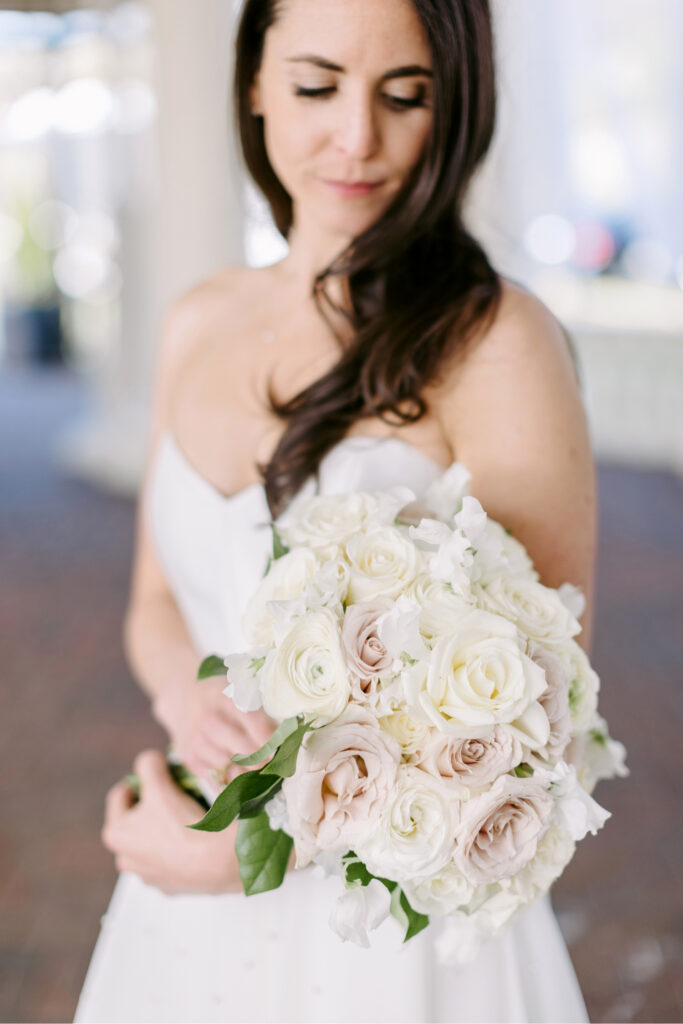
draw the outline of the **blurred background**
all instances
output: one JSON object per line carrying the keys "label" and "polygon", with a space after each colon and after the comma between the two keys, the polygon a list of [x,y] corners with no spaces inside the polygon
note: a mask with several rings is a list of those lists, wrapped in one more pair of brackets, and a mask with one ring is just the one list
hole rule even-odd
{"label": "blurred background", "polygon": [[[0,3],[0,594],[2,794],[0,825],[0,1019],[7,1021],[70,1021],[115,876],[112,858],[99,842],[104,794],[142,747],[165,743],[123,659],[121,633],[132,549],[136,489],[144,459],[149,397],[161,314],[174,296],[225,262],[269,263],[281,257],[284,247],[240,167],[230,129],[229,90],[234,0],[128,0],[118,3]],[[683,516],[683,4],[676,0],[501,0],[495,5],[500,103],[495,145],[470,194],[468,220],[500,271],[524,283],[545,301],[571,332],[579,353],[585,399],[599,471],[601,517],[593,662],[602,680],[601,709],[615,738],[627,745],[630,777],[599,783],[595,796],[613,815],[599,835],[587,838],[551,895],[593,1021],[679,1021],[683,1019],[683,827],[681,815]]]}

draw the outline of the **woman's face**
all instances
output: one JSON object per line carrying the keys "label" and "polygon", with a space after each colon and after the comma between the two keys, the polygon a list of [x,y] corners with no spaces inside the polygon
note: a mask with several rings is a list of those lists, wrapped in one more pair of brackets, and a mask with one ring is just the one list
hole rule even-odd
{"label": "woman's face", "polygon": [[295,226],[311,221],[327,232],[346,240],[359,234],[376,221],[405,182],[423,152],[432,122],[432,65],[429,47],[411,0],[285,0],[276,21],[266,33],[261,68],[252,89],[252,108],[263,115],[267,153],[274,170],[293,200]]}

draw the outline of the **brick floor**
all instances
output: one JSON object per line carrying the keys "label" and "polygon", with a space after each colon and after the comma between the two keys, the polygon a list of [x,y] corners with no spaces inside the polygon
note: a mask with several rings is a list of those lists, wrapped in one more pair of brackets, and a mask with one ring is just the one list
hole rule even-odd
{"label": "brick floor", "polygon": [[[92,948],[115,879],[112,858],[99,842],[103,794],[127,769],[139,748],[165,743],[123,661],[120,636],[132,548],[133,503],[107,497],[56,472],[49,453],[55,432],[84,408],[78,378],[63,370],[0,372],[0,610],[3,685],[0,694],[0,737],[3,760],[0,824],[0,1017],[2,1021],[70,1021]],[[588,836],[552,896],[593,1021],[675,1022],[683,1020],[683,824],[681,817],[682,646],[680,612],[683,605],[683,485],[675,476],[600,467],[601,519],[594,662],[602,680],[601,707],[615,737],[627,744],[631,777],[600,784],[595,796],[614,814],[597,837]]]}

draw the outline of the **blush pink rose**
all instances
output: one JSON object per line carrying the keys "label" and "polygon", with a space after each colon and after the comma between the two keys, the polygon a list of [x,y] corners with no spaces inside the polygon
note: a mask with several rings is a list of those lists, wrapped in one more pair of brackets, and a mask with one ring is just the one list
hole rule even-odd
{"label": "blush pink rose", "polygon": [[362,699],[363,695],[371,692],[379,677],[390,670],[394,660],[377,634],[377,619],[393,607],[393,600],[382,596],[378,597],[349,606],[346,610],[342,626],[342,644],[346,657],[347,664],[352,674],[352,690],[356,699]]}
{"label": "blush pink rose", "polygon": [[523,761],[524,749],[520,741],[502,725],[497,724],[486,737],[478,738],[453,737],[442,733],[436,733],[429,745],[420,753],[418,763],[422,769],[437,777],[475,789],[488,785]]}
{"label": "blush pink rose", "polygon": [[284,780],[282,790],[286,801],[290,830],[294,838],[298,868],[307,865],[320,850],[347,850],[364,841],[372,830],[394,787],[400,758],[400,747],[396,740],[381,729],[374,715],[360,705],[350,704],[342,714],[328,725],[311,731],[306,735],[299,751],[294,775]]}
{"label": "blush pink rose", "polygon": [[515,875],[535,854],[538,842],[549,826],[554,807],[554,800],[541,784],[530,778],[520,778],[507,774],[499,777],[489,790],[463,803],[460,825],[456,835],[455,864],[466,878],[474,884],[495,882]]}
{"label": "blush pink rose", "polygon": [[545,671],[547,688],[537,699],[546,713],[551,728],[547,743],[538,753],[540,757],[555,763],[561,758],[570,740],[571,726],[571,718],[569,704],[569,680],[566,668],[558,656],[551,651],[538,644],[531,644],[528,656]]}

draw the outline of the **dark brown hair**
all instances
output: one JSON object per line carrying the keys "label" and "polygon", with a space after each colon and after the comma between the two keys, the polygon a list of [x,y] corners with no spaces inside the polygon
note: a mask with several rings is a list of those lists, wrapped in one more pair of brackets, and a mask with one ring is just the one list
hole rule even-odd
{"label": "dark brown hair", "polygon": [[[325,282],[334,274],[347,279],[352,309],[345,312],[353,330],[351,343],[340,344],[340,358],[330,371],[290,399],[278,404],[269,382],[268,397],[272,411],[287,424],[268,466],[259,465],[271,513],[275,518],[317,468],[323,456],[345,436],[351,424],[358,419],[394,414],[400,423],[418,421],[428,409],[422,391],[437,380],[452,356],[480,337],[496,316],[502,293],[500,280],[483,250],[462,223],[462,206],[468,183],[489,148],[494,128],[496,106],[492,25],[488,0],[412,0],[431,49],[433,68],[433,117],[431,133],[421,160],[390,207],[315,279],[315,298],[324,317]],[[265,33],[277,18],[283,0],[245,0],[236,41],[235,90],[236,116],[246,167],[269,203],[276,226],[286,239],[292,224],[292,200],[272,168],[266,151],[262,118],[251,115],[249,90],[261,63]]]}

